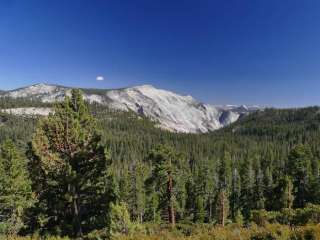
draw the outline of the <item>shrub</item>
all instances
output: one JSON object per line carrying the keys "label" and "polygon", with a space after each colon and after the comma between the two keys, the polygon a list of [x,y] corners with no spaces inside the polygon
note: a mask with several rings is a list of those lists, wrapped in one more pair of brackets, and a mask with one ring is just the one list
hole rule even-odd
{"label": "shrub", "polygon": [[320,223],[320,206],[318,205],[309,204],[304,208],[300,209],[296,209],[295,217],[294,220],[294,224],[297,225],[306,225],[307,223],[311,223],[315,224]]}
{"label": "shrub", "polygon": [[269,232],[258,232],[260,233],[253,234],[250,239],[251,240],[277,240],[276,236],[273,233]]}
{"label": "shrub", "polygon": [[236,213],[234,220],[234,222],[238,224],[240,226],[242,226],[244,222],[243,216],[240,210],[239,209]]}
{"label": "shrub", "polygon": [[279,215],[279,212],[269,212],[265,210],[255,210],[251,211],[251,218],[250,220],[255,223],[259,226],[264,226],[268,223],[276,223],[277,216]]}
{"label": "shrub", "polygon": [[320,223],[320,205],[308,204],[305,208],[297,209],[288,209],[290,208],[283,209],[279,212],[275,212],[263,210],[255,210],[251,211],[251,221],[255,223],[259,226],[264,226],[268,223],[278,223],[286,225],[290,225],[301,226],[308,224],[316,224]]}
{"label": "shrub", "polygon": [[320,230],[319,226],[308,226],[306,227],[301,227],[292,231],[290,238],[290,240],[316,240],[320,239]]}
{"label": "shrub", "polygon": [[126,203],[120,202],[122,203],[116,204],[111,203],[111,207],[110,218],[111,219],[110,224],[110,228],[111,234],[129,234],[130,230],[131,230],[132,224]]}
{"label": "shrub", "polygon": [[277,215],[277,222],[278,222],[285,225],[292,225],[295,221],[296,216],[296,212],[295,210],[288,208],[286,208],[281,210],[280,214]]}

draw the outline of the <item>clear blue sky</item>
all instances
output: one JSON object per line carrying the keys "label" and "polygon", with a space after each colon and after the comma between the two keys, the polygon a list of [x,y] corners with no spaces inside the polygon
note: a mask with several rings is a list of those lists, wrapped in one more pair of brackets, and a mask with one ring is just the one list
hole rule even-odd
{"label": "clear blue sky", "polygon": [[[82,87],[113,88],[143,84],[150,84],[184,94],[190,94],[203,101],[218,104],[253,104],[279,106],[300,106],[320,104],[320,0],[184,0],[163,0],[159,1],[143,0],[0,0],[0,89],[10,89],[39,82],[43,82]],[[105,81],[96,81],[97,74],[105,77]]]}

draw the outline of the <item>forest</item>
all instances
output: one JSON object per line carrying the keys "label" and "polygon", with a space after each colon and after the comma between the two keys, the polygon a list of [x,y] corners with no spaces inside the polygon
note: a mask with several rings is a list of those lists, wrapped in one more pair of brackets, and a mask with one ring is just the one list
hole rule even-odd
{"label": "forest", "polygon": [[320,239],[320,133],[320,107],[292,109],[265,109],[250,114],[225,128],[207,134],[186,134],[169,132],[155,127],[156,123],[143,116],[130,112],[117,111],[98,104],[89,104],[84,101],[80,90],[72,90],[72,96],[59,103],[51,104],[25,99],[0,99],[0,109],[16,107],[53,107],[56,111],[47,117],[15,116],[0,112],[0,238],[7,239],[174,239],[308,239]]}

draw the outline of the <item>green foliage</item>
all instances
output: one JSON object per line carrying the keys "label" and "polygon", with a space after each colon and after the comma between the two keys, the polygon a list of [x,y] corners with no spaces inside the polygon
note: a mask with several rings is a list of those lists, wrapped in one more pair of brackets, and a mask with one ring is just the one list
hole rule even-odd
{"label": "green foliage", "polygon": [[219,191],[217,199],[216,208],[216,215],[217,223],[223,226],[225,226],[226,221],[229,215],[229,202],[227,192],[227,191],[223,189]]}
{"label": "green foliage", "polygon": [[[221,223],[221,202],[229,202],[230,211],[227,215],[233,222],[249,224],[252,216],[262,225],[275,221],[285,224],[296,225],[306,224],[310,218],[312,223],[317,223],[317,207],[308,204],[320,204],[319,150],[320,142],[320,108],[316,107],[301,109],[267,109],[245,116],[235,123],[223,129],[207,134],[189,134],[173,133],[155,128],[155,123],[144,117],[131,112],[124,112],[113,110],[98,104],[90,104],[90,111],[75,90],[73,96],[56,105],[56,113],[46,118],[40,118],[36,128],[36,118],[0,114],[0,142],[10,137],[23,153],[29,141],[33,140],[28,149],[29,165],[33,188],[38,198],[36,205],[29,214],[34,217],[28,220],[30,231],[39,230],[41,234],[48,233],[73,236],[79,234],[79,224],[84,232],[98,237],[106,228],[111,220],[108,216],[109,202],[117,197],[126,204],[131,220],[141,223],[149,222],[162,223],[169,221],[168,205],[172,209],[178,223]],[[1,101],[0,107],[5,108],[21,106],[52,106],[39,103],[36,99],[29,102],[19,99],[15,101]],[[81,217],[75,217],[74,203],[81,207]],[[168,191],[168,181],[172,178],[172,191]],[[225,201],[221,201],[221,192],[224,192]],[[97,161],[89,161],[92,157]],[[104,146],[108,146],[107,152]]]}
{"label": "green foliage", "polygon": [[23,158],[16,148],[12,141],[6,140],[0,147],[0,234],[17,234],[25,225],[25,211],[33,205],[34,199],[31,188],[31,183],[28,174],[26,165],[27,163],[25,158]]}
{"label": "green foliage", "polygon": [[308,227],[303,228],[299,228],[292,232],[290,238],[290,240],[316,240],[320,238],[320,232],[316,230],[318,229],[317,228],[308,226]]}
{"label": "green foliage", "polygon": [[265,226],[271,223],[277,223],[294,226],[303,226],[309,224],[316,224],[320,223],[320,206],[316,205],[308,204],[305,208],[295,209],[286,208],[279,211],[275,211],[269,212],[265,210],[255,210],[251,211],[251,221],[260,226]]}
{"label": "green foliage", "polygon": [[260,233],[253,234],[250,239],[251,240],[277,240],[277,236],[276,238],[275,234],[268,232],[258,232]]}
{"label": "green foliage", "polygon": [[96,130],[96,121],[89,113],[88,109],[82,98],[81,92],[73,89],[71,98],[66,97],[65,101],[56,105],[54,114],[40,120],[36,129],[29,152],[31,173],[33,184],[33,188],[38,197],[38,203],[35,209],[34,216],[38,217],[34,221],[38,223],[41,232],[47,232],[61,235],[80,236],[93,230],[107,227],[108,206],[113,197],[111,186],[110,175],[108,171],[109,161],[109,154],[100,143],[100,136]]}
{"label": "green foliage", "polygon": [[202,196],[197,196],[196,199],[195,208],[195,212],[194,221],[198,223],[203,223],[205,219],[205,209],[204,202]]}
{"label": "green foliage", "polygon": [[282,223],[280,224],[291,225],[295,223],[296,214],[296,211],[290,208],[285,208],[281,210],[280,214],[278,214],[277,218],[277,222]]}
{"label": "green foliage", "polygon": [[243,217],[240,210],[238,210],[235,215],[234,218],[234,222],[238,224],[240,226],[242,226],[244,221],[243,218]]}
{"label": "green foliage", "polygon": [[290,174],[294,180],[295,194],[295,207],[304,207],[306,203],[307,195],[308,184],[311,178],[311,165],[312,155],[311,151],[308,146],[302,145],[296,145],[291,151],[288,157],[288,164],[287,168]]}
{"label": "green foliage", "polygon": [[315,224],[320,223],[320,206],[318,205],[309,204],[304,208],[300,209],[296,209],[295,217],[294,220],[294,224],[297,225],[304,225],[308,223],[312,224],[313,223]]}
{"label": "green foliage", "polygon": [[280,210],[286,208],[292,208],[294,199],[293,190],[293,185],[290,177],[288,176],[284,176],[279,179],[278,183],[273,192],[274,193],[274,197],[273,202],[275,211],[276,210]]}
{"label": "green foliage", "polygon": [[278,215],[280,213],[276,212],[269,212],[265,210],[255,210],[251,211],[251,221],[258,225],[259,226],[265,227],[267,224],[271,223],[275,223]]}
{"label": "green foliage", "polygon": [[127,204],[123,202],[119,202],[121,203],[115,204],[111,203],[111,207],[110,216],[111,220],[110,225],[111,234],[115,235],[118,234],[129,234],[133,225],[130,219],[130,216],[128,211]]}
{"label": "green foliage", "polygon": [[160,145],[152,151],[148,157],[148,161],[149,161],[153,164],[153,168],[152,173],[150,177],[147,181],[147,185],[151,188],[158,197],[159,201],[158,209],[160,210],[163,215],[171,224],[175,225],[175,216],[176,212],[175,207],[178,204],[176,200],[176,192],[178,191],[176,187],[176,182],[178,171],[177,173],[178,161],[182,157],[173,150],[175,149],[165,146],[160,146]]}
{"label": "green foliage", "polygon": [[130,211],[131,211],[132,218],[136,221],[140,223],[143,223],[144,219],[146,204],[146,194],[145,183],[147,176],[147,170],[145,166],[144,166],[142,162],[139,162],[134,165],[130,175],[130,186],[131,184],[130,192],[130,196],[128,202],[129,203],[131,207]]}

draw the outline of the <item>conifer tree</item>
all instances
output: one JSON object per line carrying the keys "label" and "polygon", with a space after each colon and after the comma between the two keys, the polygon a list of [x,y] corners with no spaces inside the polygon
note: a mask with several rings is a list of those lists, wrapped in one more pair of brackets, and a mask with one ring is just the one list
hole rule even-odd
{"label": "conifer tree", "polygon": [[259,167],[256,171],[255,178],[255,183],[253,195],[253,200],[255,204],[255,209],[265,209],[265,199],[264,195],[265,191],[265,187],[264,185],[262,172],[260,168]]}
{"label": "conifer tree", "polygon": [[252,161],[249,155],[244,160],[242,164],[240,176],[241,176],[241,203],[243,216],[245,221],[248,221],[250,217],[250,212],[254,205],[253,200],[253,182],[254,176],[252,166]]}
{"label": "conifer tree", "polygon": [[286,208],[291,208],[293,204],[294,199],[293,192],[293,185],[290,177],[286,175],[287,176],[281,177],[279,181],[273,192],[274,196],[273,207],[274,205],[274,210],[280,210]]}
{"label": "conifer tree", "polygon": [[33,187],[38,197],[38,221],[40,224],[41,230],[74,237],[78,237],[94,229],[100,229],[107,226],[109,203],[114,197],[111,187],[113,185],[110,179],[110,172],[108,168],[110,161],[109,155],[105,148],[99,143],[101,138],[97,130],[97,125],[95,119],[91,116],[79,90],[72,90],[71,97],[66,97],[64,102],[56,104],[55,113],[39,121],[31,145],[29,153],[30,159],[30,168],[32,172]]}
{"label": "conifer tree", "polygon": [[153,163],[153,168],[151,178],[147,181],[154,186],[155,192],[158,194],[160,202],[159,201],[159,206],[168,218],[169,223],[174,227],[176,220],[176,212],[175,208],[176,202],[176,198],[175,194],[176,192],[175,175],[177,174],[177,170],[176,166],[178,161],[181,157],[175,152],[173,148],[167,146],[159,145],[149,155],[147,159]]}
{"label": "conifer tree", "polygon": [[205,208],[204,203],[203,196],[198,196],[196,197],[195,208],[195,212],[194,221],[198,223],[203,223],[205,219]]}
{"label": "conifer tree", "polygon": [[227,191],[223,189],[222,188],[219,192],[217,199],[216,211],[217,217],[217,223],[224,227],[229,214],[229,203]]}
{"label": "conifer tree", "polygon": [[132,213],[133,219],[138,220],[138,222],[143,223],[144,219],[144,215],[146,204],[146,198],[145,193],[146,195],[145,187],[146,173],[146,169],[142,162],[137,162],[133,168],[131,172],[131,178],[130,201],[131,199],[130,204],[132,207]]}
{"label": "conifer tree", "polygon": [[121,170],[120,172],[121,174],[119,180],[118,179],[119,185],[119,201],[122,202],[126,203],[128,204],[130,200],[129,201],[130,195],[130,189],[132,184],[129,171],[128,166],[124,166]]}
{"label": "conifer tree", "polygon": [[26,210],[32,206],[35,200],[32,193],[31,184],[27,170],[27,162],[17,150],[12,141],[8,140],[0,146],[0,225],[5,234],[17,234],[25,225],[24,219]]}
{"label": "conifer tree", "polygon": [[193,178],[190,177],[187,184],[188,194],[188,207],[192,210],[193,220],[196,222],[202,222],[206,221],[211,222],[212,220],[212,205],[214,198],[214,191],[215,191],[212,174],[209,169],[208,162],[206,161],[200,166],[195,170]]}
{"label": "conifer tree", "polygon": [[274,197],[273,192],[274,186],[272,173],[271,166],[267,166],[267,167],[263,169],[263,182],[264,188],[265,204],[265,208],[268,210],[272,210],[273,208],[273,199]]}
{"label": "conifer tree", "polygon": [[302,145],[298,145],[292,149],[288,157],[288,167],[289,173],[293,179],[295,198],[294,203],[295,207],[304,207],[306,203],[308,197],[307,195],[308,185],[310,182],[312,174],[311,171],[311,164],[312,154],[308,146]]}
{"label": "conifer tree", "polygon": [[237,168],[235,167],[232,172],[232,182],[230,200],[230,206],[231,216],[234,222],[241,208],[240,200],[241,194],[241,182],[239,174]]}
{"label": "conifer tree", "polygon": [[218,167],[218,184],[219,184],[218,188],[220,189],[224,189],[228,190],[230,188],[231,184],[231,157],[230,153],[225,151],[222,159]]}
{"label": "conifer tree", "polygon": [[220,225],[225,226],[225,222],[228,217],[229,213],[229,190],[231,183],[231,170],[230,166],[231,162],[231,158],[230,153],[225,151],[224,154],[223,158],[218,167],[218,193],[216,205],[216,208],[217,220]]}
{"label": "conifer tree", "polygon": [[149,178],[146,182],[148,186],[147,190],[146,203],[145,220],[155,223],[159,223],[161,221],[160,210],[160,196],[159,192],[156,192],[156,187],[153,185],[149,185],[150,182],[149,181],[148,182]]}

